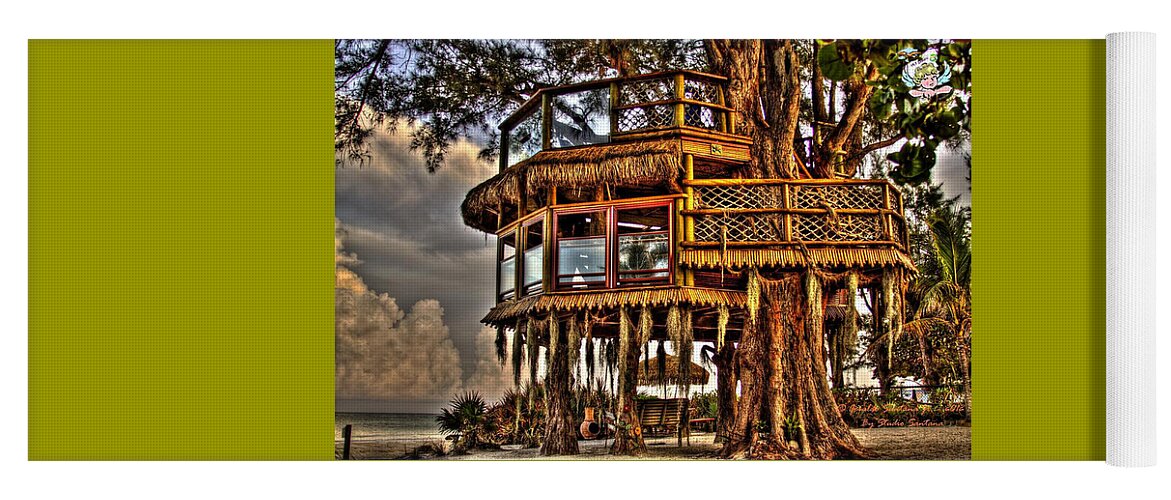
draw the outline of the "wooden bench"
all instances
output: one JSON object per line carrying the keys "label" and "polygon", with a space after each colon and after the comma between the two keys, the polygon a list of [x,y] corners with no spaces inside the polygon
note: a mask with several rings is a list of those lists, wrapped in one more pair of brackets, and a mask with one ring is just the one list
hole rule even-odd
{"label": "wooden bench", "polygon": [[684,398],[675,399],[650,399],[636,401],[636,408],[640,425],[645,436],[666,436],[675,435],[679,446],[682,446],[683,438],[686,434],[690,445],[688,425],[689,400]]}

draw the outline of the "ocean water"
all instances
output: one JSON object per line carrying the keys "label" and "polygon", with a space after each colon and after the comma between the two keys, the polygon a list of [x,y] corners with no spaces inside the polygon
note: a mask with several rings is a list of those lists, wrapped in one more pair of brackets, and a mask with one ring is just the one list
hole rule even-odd
{"label": "ocean water", "polygon": [[444,437],[438,431],[435,419],[436,414],[342,413],[335,413],[335,441],[342,441],[342,428],[348,424],[353,425],[351,437],[353,442],[369,442],[376,441],[410,443],[429,442],[433,440],[442,441]]}

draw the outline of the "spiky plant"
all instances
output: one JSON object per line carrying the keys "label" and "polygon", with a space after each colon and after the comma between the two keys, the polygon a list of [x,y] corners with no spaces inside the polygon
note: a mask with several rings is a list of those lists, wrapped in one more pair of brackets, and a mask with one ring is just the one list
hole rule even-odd
{"label": "spiky plant", "polygon": [[476,392],[468,392],[451,400],[448,408],[444,408],[436,419],[440,433],[447,435],[459,434],[456,445],[466,449],[479,446],[481,442],[481,437],[487,435],[490,430],[487,425],[488,419],[484,417],[487,411],[487,406],[481,395]]}

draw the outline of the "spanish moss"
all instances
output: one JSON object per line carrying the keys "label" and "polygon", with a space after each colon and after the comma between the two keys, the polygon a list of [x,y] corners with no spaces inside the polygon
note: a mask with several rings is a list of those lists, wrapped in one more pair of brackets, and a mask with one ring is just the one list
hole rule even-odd
{"label": "spanish moss", "polygon": [[536,383],[539,363],[539,335],[540,321],[531,316],[527,322],[527,331],[526,338],[530,379],[530,383]]}
{"label": "spanish moss", "polygon": [[760,278],[757,269],[751,268],[748,272],[748,280],[746,293],[747,297],[747,301],[746,305],[750,322],[755,323],[760,305],[761,287]]}
{"label": "spanish moss", "polygon": [[507,360],[507,338],[504,326],[498,326],[496,329],[495,348],[495,352],[499,363],[503,366]]}
{"label": "spanish moss", "polygon": [[727,325],[729,321],[730,312],[727,305],[722,304],[718,307],[717,314],[717,337],[716,348],[717,350],[722,348],[725,342],[726,336]]}
{"label": "spanish moss", "polygon": [[[514,385],[519,386],[521,376],[523,360],[524,358],[522,354],[523,350],[523,338],[520,324],[512,333],[512,340],[511,357],[514,381]],[[527,321],[524,327],[527,330]]]}
{"label": "spanish moss", "polygon": [[678,365],[679,383],[681,384],[683,397],[688,397],[691,380],[692,352],[694,345],[693,325],[692,322],[693,319],[691,307],[684,307],[681,320],[680,343],[676,346]]}
{"label": "spanish moss", "polygon": [[567,321],[567,333],[568,361],[570,366],[574,367],[573,372],[574,372],[573,385],[576,385],[581,379],[580,359],[581,343],[580,323],[576,314],[572,314]]}

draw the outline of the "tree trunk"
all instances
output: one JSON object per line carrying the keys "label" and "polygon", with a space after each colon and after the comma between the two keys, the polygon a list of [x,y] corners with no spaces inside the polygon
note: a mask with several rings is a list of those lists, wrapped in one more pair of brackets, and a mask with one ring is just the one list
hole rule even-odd
{"label": "tree trunk", "polygon": [[801,91],[799,80],[799,63],[791,40],[709,40],[706,45],[709,60],[714,71],[729,78],[726,91],[726,104],[737,111],[737,133],[750,136],[753,140],[748,170],[749,176],[765,178],[797,178],[798,174],[793,158]]}
{"label": "tree trunk", "polygon": [[[889,358],[886,354],[887,348],[884,343],[870,346],[870,358],[875,368],[874,373],[879,383],[880,395],[885,397],[891,389],[893,381],[889,364]],[[873,286],[869,291],[873,308],[871,316],[872,320],[872,338],[878,339],[885,333],[882,320],[884,307],[882,294]]]}
{"label": "tree trunk", "polygon": [[737,357],[741,367],[742,391],[737,410],[735,432],[722,450],[723,456],[735,458],[800,459],[862,458],[869,455],[852,434],[841,416],[829,386],[826,370],[820,321],[807,322],[807,315],[812,311],[816,319],[821,304],[820,289],[815,292],[818,298],[811,304],[802,285],[803,275],[796,273],[785,273],[775,280],[761,279],[762,311],[752,328],[745,327],[744,338]]}
{"label": "tree trunk", "polygon": [[736,401],[736,391],[737,379],[734,366],[735,348],[731,342],[726,342],[717,352],[712,359],[717,371],[717,403],[718,411],[716,425],[716,439],[727,439],[730,434],[735,422]]}
{"label": "tree trunk", "polygon": [[639,367],[638,363],[641,351],[640,346],[634,337],[633,328],[626,308],[621,308],[619,315],[619,348],[618,371],[619,384],[618,393],[618,427],[614,443],[611,449],[611,454],[637,456],[647,452],[636,410],[635,399],[637,392]]}
{"label": "tree trunk", "polygon": [[570,384],[569,349],[565,329],[557,327],[556,318],[550,314],[549,323],[549,363],[545,380],[546,404],[546,420],[545,435],[539,453],[544,456],[567,455],[574,455],[578,454],[577,431],[569,399]]}

